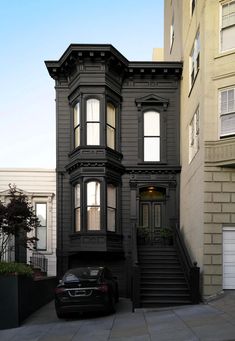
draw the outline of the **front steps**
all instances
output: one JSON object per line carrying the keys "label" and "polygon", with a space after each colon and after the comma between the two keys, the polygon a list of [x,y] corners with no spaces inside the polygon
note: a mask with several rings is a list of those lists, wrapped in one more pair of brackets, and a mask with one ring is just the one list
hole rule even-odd
{"label": "front steps", "polygon": [[167,247],[160,247],[157,245],[150,246],[146,245],[147,246],[139,246],[138,251],[140,270],[140,299],[141,307],[158,307],[191,304],[191,297],[189,288],[176,251],[173,246]]}

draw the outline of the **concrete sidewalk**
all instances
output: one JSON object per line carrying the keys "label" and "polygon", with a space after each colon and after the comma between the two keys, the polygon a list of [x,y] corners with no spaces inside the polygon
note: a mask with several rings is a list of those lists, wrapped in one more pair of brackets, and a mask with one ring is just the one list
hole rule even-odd
{"label": "concrete sidewalk", "polygon": [[203,304],[192,306],[174,307],[166,309],[140,309],[133,313],[131,311],[131,302],[126,299],[121,299],[117,307],[117,313],[109,316],[92,315],[71,317],[71,318],[59,320],[56,316],[53,301],[45,306],[32,315],[21,327],[13,329],[4,330],[0,331],[0,341],[73,341],[77,340],[82,341],[131,340],[136,341],[141,340],[154,340],[161,341],[165,340],[174,341],[208,340],[215,341],[219,340],[228,341],[235,341],[235,291],[226,292],[224,296],[208,304]]}

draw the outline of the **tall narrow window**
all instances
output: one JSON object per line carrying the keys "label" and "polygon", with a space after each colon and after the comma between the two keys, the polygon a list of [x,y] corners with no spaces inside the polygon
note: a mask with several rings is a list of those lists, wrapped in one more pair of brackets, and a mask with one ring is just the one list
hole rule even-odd
{"label": "tall narrow window", "polygon": [[223,137],[229,136],[235,134],[235,88],[231,88],[220,91],[220,117],[221,127],[220,136]]}
{"label": "tall narrow window", "polygon": [[74,110],[74,146],[75,148],[79,146],[80,146],[80,109],[79,102],[75,105]]}
{"label": "tall narrow window", "polygon": [[144,161],[149,162],[155,162],[160,161],[160,114],[157,112],[153,111],[149,111],[144,113]]}
{"label": "tall narrow window", "polygon": [[92,181],[87,183],[87,230],[100,230],[100,183],[96,181]]}
{"label": "tall narrow window", "polygon": [[230,50],[235,48],[235,38],[234,40],[235,34],[235,0],[227,2],[226,3],[222,5],[222,9],[221,28],[221,51],[225,51]]}
{"label": "tall narrow window", "polygon": [[170,52],[171,50],[173,45],[175,32],[174,25],[174,14],[173,12],[172,19],[170,29]]}
{"label": "tall narrow window", "polygon": [[190,162],[198,151],[199,149],[199,109],[198,107],[196,111],[194,114],[189,126],[189,162]]}
{"label": "tall narrow window", "polygon": [[75,206],[75,210],[74,214],[75,218],[75,231],[77,232],[81,231],[81,215],[80,202],[81,204],[80,195],[80,184],[77,184],[75,187],[74,193],[75,197],[74,198]]}
{"label": "tall narrow window", "polygon": [[35,208],[36,214],[39,220],[40,224],[36,231],[36,236],[38,239],[36,246],[37,250],[46,250],[47,248],[47,204],[45,203],[36,203]]}
{"label": "tall narrow window", "polygon": [[194,42],[190,56],[189,61],[190,82],[190,88],[192,87],[196,78],[197,74],[199,70],[200,64],[200,39],[199,30],[198,32],[194,41]]}
{"label": "tall narrow window", "polygon": [[116,123],[115,125],[116,117],[116,111],[114,106],[110,103],[108,103],[107,106],[107,146],[113,149],[115,149],[116,131]]}
{"label": "tall narrow window", "polygon": [[114,185],[110,184],[107,187],[107,230],[110,231],[115,232],[116,230],[116,188]]}
{"label": "tall narrow window", "polygon": [[92,99],[87,100],[86,113],[86,123],[87,131],[86,129],[87,139],[87,145],[100,145],[100,101],[94,98]]}
{"label": "tall narrow window", "polygon": [[191,0],[191,15],[193,15],[196,4],[196,0]]}

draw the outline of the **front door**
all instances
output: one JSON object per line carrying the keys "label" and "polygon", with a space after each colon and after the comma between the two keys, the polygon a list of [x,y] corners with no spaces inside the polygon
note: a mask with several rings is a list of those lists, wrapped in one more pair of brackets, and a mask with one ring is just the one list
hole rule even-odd
{"label": "front door", "polygon": [[140,210],[138,232],[138,244],[157,244],[160,238],[159,233],[164,221],[164,202],[165,194],[163,190],[156,189],[155,187],[148,187],[140,190]]}

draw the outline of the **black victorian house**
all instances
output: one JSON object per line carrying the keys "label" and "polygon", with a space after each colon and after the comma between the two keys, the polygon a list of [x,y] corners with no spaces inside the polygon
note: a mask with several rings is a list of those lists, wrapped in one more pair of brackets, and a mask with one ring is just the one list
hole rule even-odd
{"label": "black victorian house", "polygon": [[[118,278],[120,294],[133,299],[134,307],[172,303],[186,303],[193,299],[190,283],[190,279],[193,275],[191,264],[177,228],[179,221],[180,153],[179,110],[179,85],[183,65],[179,62],[130,62],[111,45],[97,45],[71,44],[58,61],[45,61],[50,75],[55,81],[56,97],[57,170],[57,256],[59,276],[69,268],[85,265],[107,265]],[[163,247],[162,236],[172,230],[173,245]]]}

